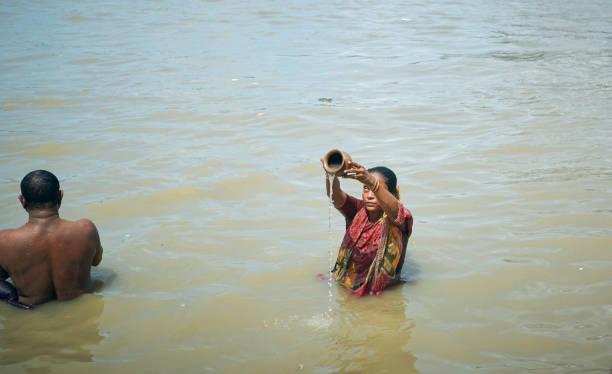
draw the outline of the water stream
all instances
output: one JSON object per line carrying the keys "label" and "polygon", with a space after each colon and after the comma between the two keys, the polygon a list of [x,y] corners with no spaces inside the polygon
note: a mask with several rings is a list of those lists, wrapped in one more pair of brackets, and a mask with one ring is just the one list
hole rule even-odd
{"label": "water stream", "polygon": [[328,312],[331,313],[333,309],[332,306],[332,297],[333,275],[332,271],[334,264],[333,260],[334,244],[334,240],[332,230],[333,196],[333,182],[335,175],[334,173],[327,173],[327,177],[329,182],[330,190],[329,194],[328,215],[328,242],[329,240],[328,249]]}

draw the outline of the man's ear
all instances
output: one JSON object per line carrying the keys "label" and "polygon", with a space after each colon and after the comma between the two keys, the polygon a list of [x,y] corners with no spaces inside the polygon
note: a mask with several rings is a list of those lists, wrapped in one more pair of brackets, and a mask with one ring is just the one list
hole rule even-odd
{"label": "man's ear", "polygon": [[19,200],[23,208],[27,211],[27,204],[24,196],[20,194],[18,197]]}
{"label": "man's ear", "polygon": [[61,205],[63,197],[63,190],[59,190],[59,192],[58,205],[57,203],[58,209],[59,209]]}

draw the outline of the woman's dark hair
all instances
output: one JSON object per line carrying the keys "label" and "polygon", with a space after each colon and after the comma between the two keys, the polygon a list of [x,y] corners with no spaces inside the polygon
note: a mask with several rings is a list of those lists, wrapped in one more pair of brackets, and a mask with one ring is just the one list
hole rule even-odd
{"label": "woman's dark hair", "polygon": [[33,209],[48,208],[56,206],[58,202],[60,193],[59,190],[60,186],[57,177],[50,172],[45,170],[37,170],[29,173],[23,178],[20,185],[21,189],[21,193],[25,199],[28,209]]}
{"label": "woman's dark hair", "polygon": [[397,188],[397,179],[395,173],[390,169],[386,167],[382,166],[378,166],[373,168],[368,169],[368,172],[371,173],[377,172],[381,174],[384,178],[386,184],[390,193],[397,197],[398,197]]}

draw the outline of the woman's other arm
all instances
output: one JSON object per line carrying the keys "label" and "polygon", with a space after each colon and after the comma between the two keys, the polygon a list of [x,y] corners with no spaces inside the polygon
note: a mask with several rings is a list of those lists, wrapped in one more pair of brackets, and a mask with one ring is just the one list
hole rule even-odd
{"label": "woman's other arm", "polygon": [[[332,201],[335,208],[340,209],[345,203],[348,195],[340,188],[340,183],[338,177],[334,176],[331,187],[332,191]],[[326,191],[328,198],[330,195],[330,183],[329,179],[326,174]]]}
{"label": "woman's other arm", "polygon": [[[333,204],[336,209],[340,209],[345,203],[347,198],[347,194],[340,188],[340,183],[337,174],[333,178],[331,189],[332,189],[332,200]],[[330,181],[327,172],[325,175],[326,183],[326,191],[328,198],[330,195]],[[323,165],[325,160],[321,159]]]}

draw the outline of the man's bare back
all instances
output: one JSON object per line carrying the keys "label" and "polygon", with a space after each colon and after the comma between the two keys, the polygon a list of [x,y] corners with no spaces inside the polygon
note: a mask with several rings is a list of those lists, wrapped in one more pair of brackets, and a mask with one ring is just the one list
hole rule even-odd
{"label": "man's bare back", "polygon": [[29,221],[19,228],[0,231],[0,280],[11,278],[19,293],[19,301],[28,304],[40,304],[52,299],[69,300],[91,290],[90,268],[100,263],[102,256],[102,249],[98,233],[94,224],[88,220],[70,221],[60,218],[58,212],[63,195],[58,183],[58,197],[55,204],[30,204],[24,194],[23,182],[20,200],[29,215]]}

